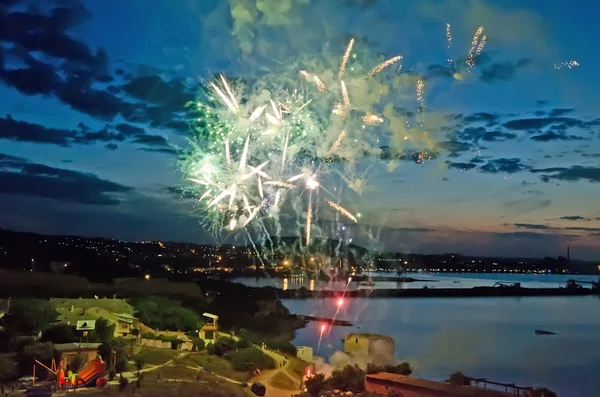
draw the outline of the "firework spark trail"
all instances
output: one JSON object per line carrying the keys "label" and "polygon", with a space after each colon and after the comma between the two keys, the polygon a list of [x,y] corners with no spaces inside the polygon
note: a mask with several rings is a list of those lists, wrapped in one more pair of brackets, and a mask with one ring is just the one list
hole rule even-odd
{"label": "firework spark trail", "polygon": [[361,119],[365,124],[372,125],[380,124],[384,122],[383,118],[377,115],[371,114],[367,114],[369,115],[362,116]]}
{"label": "firework spark trail", "polygon": [[[347,291],[352,280],[352,279],[353,278],[349,277],[346,285],[342,293],[342,294],[341,298],[338,298],[338,302],[336,311],[333,316],[332,319],[332,324],[334,323],[344,302],[344,298]],[[329,335],[332,327],[329,328],[328,335]]]}
{"label": "firework spark trail", "polygon": [[346,51],[342,59],[342,61],[339,72],[339,79],[343,78],[348,60],[351,54],[354,43],[354,38],[352,38],[349,43],[347,47]]}
{"label": "firework spark trail", "polygon": [[263,183],[266,185],[270,185],[287,189],[292,189],[296,188],[296,186],[290,183],[288,183],[280,181],[268,181]]}
{"label": "firework spark trail", "polygon": [[482,52],[487,40],[487,36],[485,35],[483,35],[479,43],[475,52],[475,60],[481,53]]}
{"label": "firework spark trail", "polygon": [[319,351],[321,342],[322,340],[323,334],[326,328],[326,326],[324,323],[321,327],[320,332],[320,334],[318,342],[317,351]]}
{"label": "firework spark trail", "polygon": [[385,68],[403,59],[403,57],[401,56],[396,56],[392,58],[391,58],[376,66],[364,77],[367,78],[367,79],[378,73],[384,69]]}
{"label": "firework spark trail", "polygon": [[341,84],[341,90],[345,108],[348,109],[351,107],[350,100],[346,85],[344,81],[342,79]]}
{"label": "firework spark trail", "polygon": [[467,71],[470,72],[473,67],[475,63],[475,59],[476,55],[475,51],[478,49],[479,45],[479,38],[483,32],[483,28],[481,25],[477,30],[473,38],[470,50],[469,51],[468,56],[465,62],[467,66]]}
{"label": "firework spark trail", "polygon": [[230,149],[229,140],[230,139],[226,138],[225,143],[226,161],[227,166],[230,170],[232,166],[232,164],[231,154]]}
{"label": "firework spark trail", "polygon": [[282,155],[281,168],[282,173],[285,167],[287,151],[288,147],[290,134],[289,135],[289,131],[286,135],[286,140],[285,138],[283,153]]}
{"label": "firework spark trail", "polygon": [[339,205],[340,204],[335,203],[328,199],[325,199],[328,204],[337,211],[348,218],[357,223],[357,219],[347,210]]}
{"label": "firework spark trail", "polygon": [[422,79],[417,80],[416,89],[417,100],[419,104],[420,108],[419,112],[422,112],[422,108],[423,110],[425,106],[424,99],[424,83]]}
{"label": "firework spark trail", "polygon": [[332,155],[333,154],[337,151],[340,146],[342,141],[346,134],[346,130],[342,130],[340,134],[332,146],[328,154],[328,155]]}
{"label": "firework spark trail", "polygon": [[581,65],[575,60],[570,60],[568,61],[557,63],[554,64],[554,69],[556,69],[558,70],[563,68],[564,67],[571,69]]}
{"label": "firework spark trail", "polygon": [[309,191],[309,197],[308,210],[306,224],[306,245],[310,244],[311,235],[312,219],[313,214],[312,207],[312,191],[313,190]]}
{"label": "firework spark trail", "polygon": [[446,26],[446,33],[447,43],[447,47],[449,50],[452,46],[452,40],[451,27],[450,23],[447,23]]}

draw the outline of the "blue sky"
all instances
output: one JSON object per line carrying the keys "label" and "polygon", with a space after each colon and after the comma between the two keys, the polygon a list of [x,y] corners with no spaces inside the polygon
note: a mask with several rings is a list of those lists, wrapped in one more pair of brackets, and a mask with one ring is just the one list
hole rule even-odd
{"label": "blue sky", "polygon": [[[425,76],[427,109],[455,117],[450,123],[433,125],[437,158],[422,164],[404,160],[393,172],[380,172],[372,178],[372,189],[360,199],[361,222],[381,229],[382,243],[389,249],[416,252],[458,251],[478,255],[540,256],[564,254],[568,244],[575,259],[600,258],[600,206],[600,169],[599,56],[595,48],[599,31],[595,19],[599,6],[592,2],[520,1],[272,0],[187,1],[169,2],[159,0],[51,1],[38,2],[12,0],[1,6],[0,141],[0,226],[19,230],[96,235],[126,239],[164,239],[209,242],[190,203],[169,189],[181,181],[170,144],[184,145],[188,129],[183,104],[196,95],[197,82],[218,71],[242,77],[271,62],[322,51],[341,55],[350,35],[368,40],[376,53],[405,56],[403,69]],[[470,75],[461,80],[448,77],[446,58],[465,58],[475,29],[482,24],[489,39],[480,60]],[[445,35],[445,23],[452,24],[453,48],[448,52]],[[575,59],[581,66],[556,70],[552,64]],[[262,39],[270,58],[257,49]]]}

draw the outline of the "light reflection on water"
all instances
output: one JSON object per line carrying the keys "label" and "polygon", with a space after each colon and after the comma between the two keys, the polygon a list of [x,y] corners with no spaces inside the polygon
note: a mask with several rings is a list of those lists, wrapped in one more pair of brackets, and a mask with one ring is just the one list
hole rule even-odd
{"label": "light reflection on water", "polygon": [[[470,376],[527,386],[546,386],[555,391],[562,397],[597,397],[600,366],[600,297],[582,297],[472,298],[415,298],[347,299],[336,318],[354,322],[354,327],[333,327],[316,354],[328,358],[334,351],[343,349],[341,340],[347,332],[372,332],[392,336],[396,342],[396,358],[410,361],[415,367],[417,376],[442,380],[455,371],[459,370]],[[336,299],[283,300],[292,313],[329,317],[337,310]],[[319,332],[317,323],[309,323],[307,327],[297,331],[294,344],[317,347]],[[558,334],[550,336],[536,336],[534,329],[550,330]],[[550,285],[561,284],[563,276],[548,276]],[[546,283],[535,277],[521,282],[536,283]],[[493,275],[500,278],[504,275]]]}
{"label": "light reflection on water", "polygon": [[[374,286],[367,288],[382,289],[409,289],[426,287],[431,288],[471,288],[475,286],[492,286],[497,282],[504,282],[508,283],[521,282],[522,287],[564,287],[568,279],[587,281],[598,281],[598,276],[560,275],[532,274],[484,274],[462,273],[409,273],[408,277],[426,281],[402,283],[386,281],[376,282]],[[284,289],[296,289],[303,287],[312,290],[320,290],[324,289],[342,291],[346,289],[347,283],[343,281],[335,282],[329,282],[317,281],[304,277],[276,278],[261,278],[242,277],[232,280],[248,286],[257,287],[269,286]],[[366,288],[353,281],[347,288],[351,290]],[[393,277],[395,273],[372,273],[373,276]]]}

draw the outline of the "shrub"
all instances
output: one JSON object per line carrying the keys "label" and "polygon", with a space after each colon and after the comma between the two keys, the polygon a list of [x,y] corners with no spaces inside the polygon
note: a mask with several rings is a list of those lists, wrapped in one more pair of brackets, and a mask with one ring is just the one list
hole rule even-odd
{"label": "shrub", "polygon": [[237,348],[246,348],[251,347],[251,344],[248,340],[244,339],[239,339],[237,342]]}
{"label": "shrub", "polygon": [[201,351],[205,349],[205,342],[203,339],[196,337],[195,338],[191,338],[195,351]]}
{"label": "shrub", "polygon": [[452,374],[451,374],[449,378],[446,381],[446,383],[459,386],[467,386],[471,384],[470,380],[461,372],[456,372]]}
{"label": "shrub", "polygon": [[239,349],[235,352],[232,352],[230,356],[231,362],[234,369],[240,371],[250,371],[256,369],[271,369],[275,368],[275,362],[262,351],[254,347],[249,347],[247,348]]}
{"label": "shrub", "polygon": [[136,368],[138,371],[143,369],[145,365],[145,361],[143,357],[135,357],[134,361],[135,361]]}
{"label": "shrub", "polygon": [[115,367],[115,371],[118,372],[122,372],[127,370],[128,361],[126,357],[122,356],[120,358],[118,355],[116,360]]}
{"label": "shrub", "polygon": [[395,365],[378,366],[371,363],[367,364],[367,373],[370,374],[381,372],[386,372],[391,373],[408,376],[412,374],[412,369],[409,363],[403,361],[401,364]]}
{"label": "shrub", "polygon": [[324,374],[316,374],[310,378],[305,381],[305,385],[307,392],[314,396],[318,395],[324,390],[326,385],[325,378]]}
{"label": "shrub", "polygon": [[271,341],[267,340],[266,344],[269,348],[273,350],[277,350],[287,354],[296,355],[296,348],[291,342],[287,341]]}
{"label": "shrub", "polygon": [[234,339],[225,337],[220,337],[222,338],[218,338],[214,345],[213,350],[214,348],[214,353],[212,354],[215,354],[219,356],[223,356],[236,348],[236,342]]}
{"label": "shrub", "polygon": [[364,391],[364,383],[365,373],[357,366],[346,365],[342,370],[334,370],[330,379],[327,380],[328,386],[333,389],[338,389],[344,391],[350,391],[355,393]]}

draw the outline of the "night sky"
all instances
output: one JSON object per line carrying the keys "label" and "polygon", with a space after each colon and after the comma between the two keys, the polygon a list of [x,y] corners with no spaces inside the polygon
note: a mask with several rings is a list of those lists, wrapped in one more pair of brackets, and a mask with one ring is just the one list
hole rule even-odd
{"label": "night sky", "polygon": [[[341,56],[350,36],[358,37],[386,56],[404,55],[404,70],[421,74],[425,77],[427,107],[447,114],[432,160],[420,164],[408,155],[393,172],[373,176],[371,190],[364,195],[361,221],[379,228],[385,248],[407,252],[459,252],[475,255],[533,256],[565,255],[569,244],[573,259],[600,259],[600,113],[600,93],[597,15],[600,9],[594,2],[553,0],[453,1],[410,0],[190,0],[182,1],[140,0],[36,1],[1,0],[0,9],[0,228],[37,232],[111,237],[129,240],[166,240],[210,242],[188,200],[180,197],[174,146],[185,146],[189,127],[184,105],[198,96],[198,84],[215,72],[241,77],[262,65],[269,68],[298,54],[317,50],[314,37],[323,36],[322,46]],[[475,29],[483,24],[488,42],[470,77],[460,80],[454,79],[445,59],[466,56]],[[449,54],[445,33],[446,22],[452,24],[453,46]],[[580,67],[555,69],[553,64],[576,59]]]}

